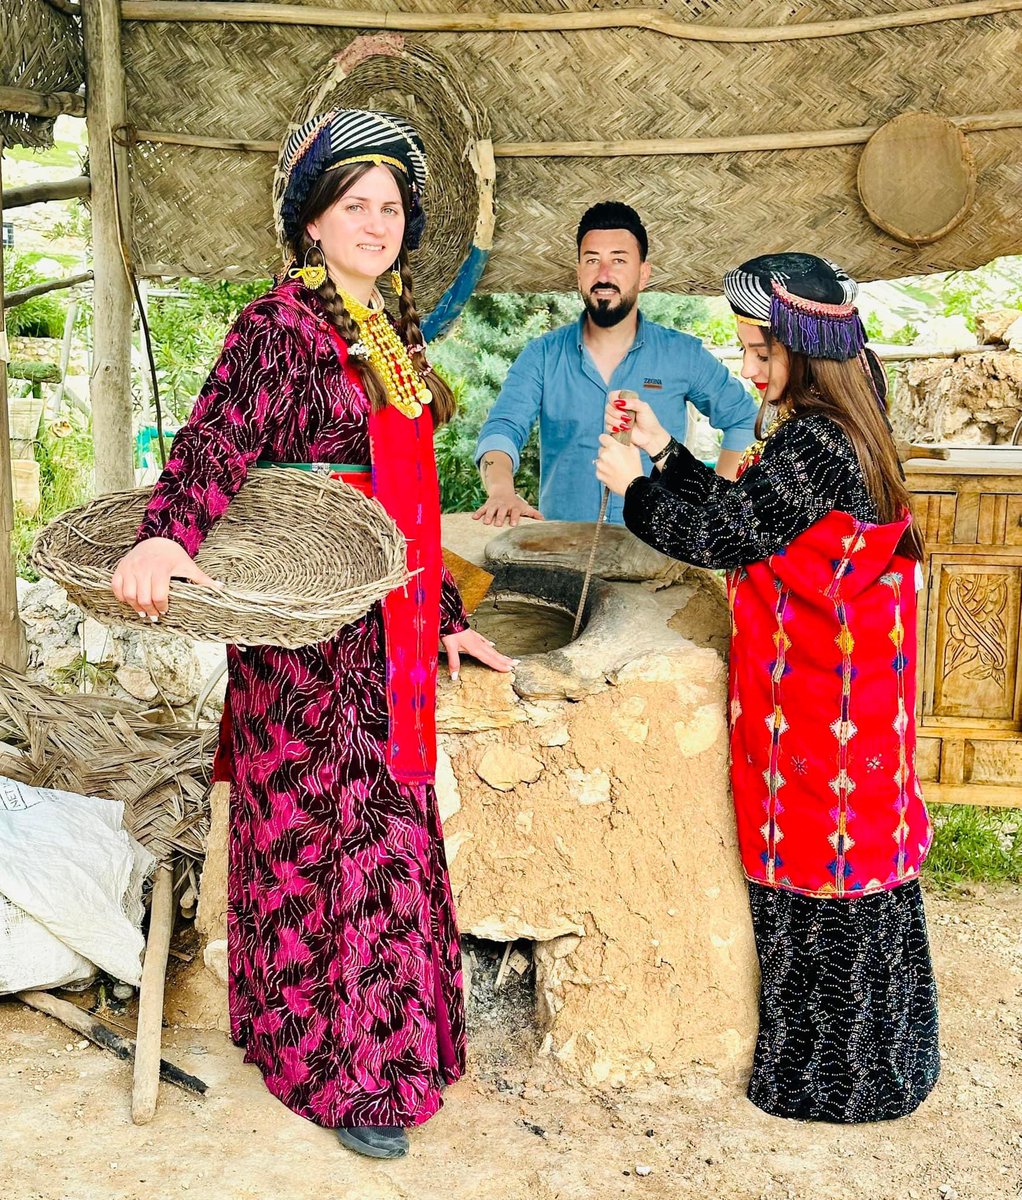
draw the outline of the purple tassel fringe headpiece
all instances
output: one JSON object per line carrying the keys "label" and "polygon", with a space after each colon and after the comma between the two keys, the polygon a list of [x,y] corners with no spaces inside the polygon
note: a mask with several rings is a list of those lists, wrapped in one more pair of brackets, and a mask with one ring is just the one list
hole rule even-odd
{"label": "purple tassel fringe headpiece", "polygon": [[828,304],[807,300],[788,291],[775,280],[772,285],[770,328],[779,341],[791,350],[815,358],[822,358],[842,361],[858,357],[866,345],[866,333],[856,307],[851,304]]}

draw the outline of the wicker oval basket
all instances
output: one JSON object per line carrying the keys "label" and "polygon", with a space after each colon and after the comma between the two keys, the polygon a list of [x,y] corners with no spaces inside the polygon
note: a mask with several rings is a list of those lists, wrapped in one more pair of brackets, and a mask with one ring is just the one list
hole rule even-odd
{"label": "wicker oval basket", "polygon": [[[327,476],[293,470],[253,471],[206,538],[195,559],[201,568],[226,586],[219,590],[176,579],[171,582],[169,610],[160,620],[159,628],[198,639],[248,645],[273,645],[292,649],[326,640],[408,579],[404,538],[380,504],[348,485]],[[61,583],[72,600],[101,622],[138,628],[139,616],[115,598],[109,585],[115,565],[133,545],[152,490],[145,488],[107,495],[60,515],[37,536],[31,558],[39,573]]]}

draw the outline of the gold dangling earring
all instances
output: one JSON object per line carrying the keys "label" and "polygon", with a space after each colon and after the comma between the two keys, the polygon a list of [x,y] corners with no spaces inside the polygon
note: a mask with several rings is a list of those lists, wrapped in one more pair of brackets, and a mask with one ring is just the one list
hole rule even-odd
{"label": "gold dangling earring", "polygon": [[[326,281],[327,273],[324,256],[318,242],[314,242],[306,251],[303,264],[300,268],[296,265],[288,271],[288,278],[298,278],[308,289],[317,290]],[[314,249],[322,261],[317,265],[310,264],[309,258]]]}
{"label": "gold dangling earring", "polygon": [[403,283],[398,264],[396,262],[390,273],[391,285],[395,296],[400,299],[403,293]]}

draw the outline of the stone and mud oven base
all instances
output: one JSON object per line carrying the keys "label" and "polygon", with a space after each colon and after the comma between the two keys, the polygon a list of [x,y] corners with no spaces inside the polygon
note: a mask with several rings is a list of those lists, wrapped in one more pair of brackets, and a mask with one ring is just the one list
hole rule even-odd
{"label": "stone and mud oven base", "polygon": [[[513,677],[466,664],[457,685],[441,676],[438,701],[440,760],[437,787],[460,926],[465,933],[491,942],[532,941],[542,1053],[552,1055],[568,1074],[590,1084],[633,1082],[644,1077],[668,1078],[699,1062],[734,1077],[748,1070],[757,1024],[757,968],[728,786],[725,712],[727,616],[723,592],[714,576],[673,563],[642,546],[623,530],[607,527],[602,536],[587,624],[576,640],[558,650],[523,657]],[[465,515],[444,518],[444,545],[496,573],[492,594],[531,591],[567,608],[576,601],[593,526],[548,522],[494,534]],[[205,968],[192,972],[170,997],[179,1021],[225,1025],[226,786],[217,785],[197,922],[205,944]]]}

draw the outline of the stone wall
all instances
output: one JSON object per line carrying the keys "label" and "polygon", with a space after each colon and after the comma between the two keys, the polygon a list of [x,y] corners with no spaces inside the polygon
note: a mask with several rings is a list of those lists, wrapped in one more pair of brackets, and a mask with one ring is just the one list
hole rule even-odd
{"label": "stone wall", "polygon": [[922,360],[903,364],[897,371],[891,406],[891,419],[897,435],[908,442],[980,445],[1007,444],[1022,413],[1022,312],[1008,310],[980,315],[976,320],[983,350],[953,358]]}
{"label": "stone wall", "polygon": [[[224,646],[198,642],[154,630],[147,625],[139,630],[101,625],[70,602],[64,589],[48,579],[33,583],[18,579],[19,610],[25,626],[29,652],[28,675],[58,690],[90,692],[157,706],[186,710],[185,719],[192,717],[196,702],[225,662]],[[222,707],[225,681],[221,676],[204,703],[204,718],[216,720]]]}

